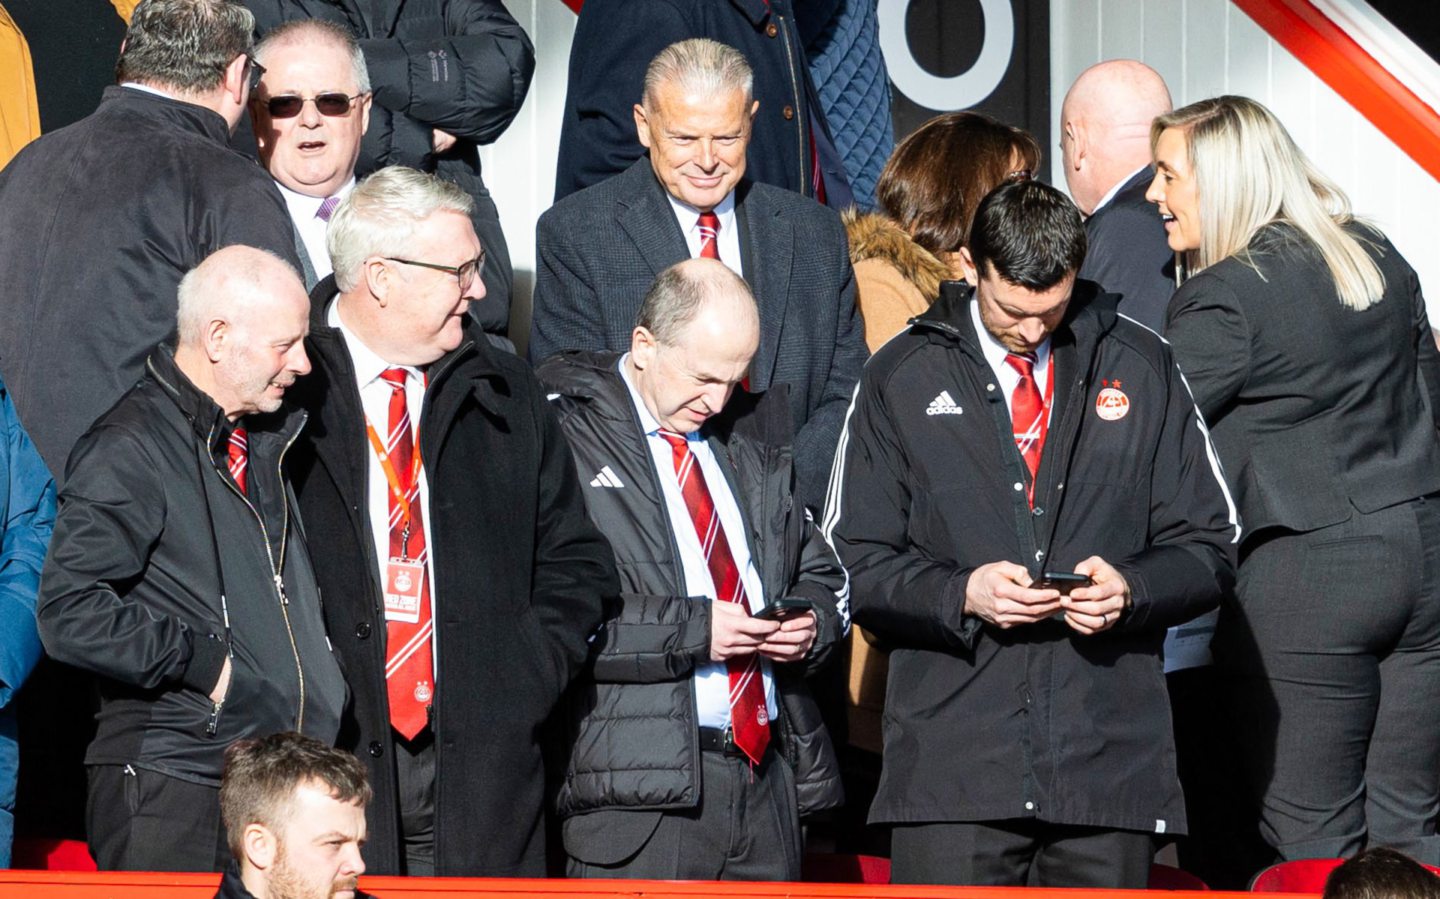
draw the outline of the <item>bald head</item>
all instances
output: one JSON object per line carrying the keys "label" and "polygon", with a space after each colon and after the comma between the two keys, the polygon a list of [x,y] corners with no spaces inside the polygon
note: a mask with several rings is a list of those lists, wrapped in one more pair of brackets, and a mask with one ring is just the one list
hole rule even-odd
{"label": "bald head", "polygon": [[1170,94],[1161,76],[1151,67],[1134,60],[1111,60],[1093,66],[1083,71],[1068,91],[1062,106],[1062,152],[1067,183],[1073,199],[1085,214],[1091,214],[1101,199],[1114,187],[1150,161],[1149,129],[1152,119],[1172,109]]}
{"label": "bald head", "polygon": [[302,282],[292,266],[267,251],[245,246],[229,246],[213,253],[181,280],[178,291],[176,363],[194,385],[212,398],[232,420],[256,412],[274,412],[280,407],[285,389],[310,368],[302,343],[308,331],[309,302]]}

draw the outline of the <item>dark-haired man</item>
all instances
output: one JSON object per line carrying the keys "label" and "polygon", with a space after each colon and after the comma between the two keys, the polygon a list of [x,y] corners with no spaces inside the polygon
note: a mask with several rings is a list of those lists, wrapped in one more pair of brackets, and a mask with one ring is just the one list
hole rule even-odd
{"label": "dark-haired man", "polygon": [[236,864],[223,877],[215,899],[354,899],[368,895],[357,890],[358,877],[366,869],[359,850],[366,840],[365,810],[372,796],[364,765],[352,754],[291,731],[233,743],[228,749],[219,798],[228,841]]}
{"label": "dark-haired man", "polygon": [[86,119],[30,143],[0,174],[0,321],[0,363],[18,410],[46,464],[60,481],[70,449],[91,422],[144,374],[144,361],[154,346],[175,334],[176,287],[183,276],[216,250],[236,243],[268,250],[297,265],[289,219],[279,193],[265,172],[226,145],[261,71],[249,57],[254,18],[237,0],[144,0],[134,10],[116,70],[118,85],[107,88],[98,109]]}
{"label": "dark-haired man", "polygon": [[865,369],[842,439],[823,525],[852,576],[856,620],[892,647],[883,776],[869,820],[893,825],[893,871],[897,882],[1144,888],[1156,836],[1186,829],[1159,653],[1166,627],[1211,607],[1233,582],[1232,545],[1239,531],[1202,422],[1166,345],[1153,333],[1117,315],[1114,297],[1075,277],[1087,245],[1078,210],[1053,187],[1025,182],[1002,186],[982,201],[963,261],[969,285],[947,281],[936,304],[879,352]]}

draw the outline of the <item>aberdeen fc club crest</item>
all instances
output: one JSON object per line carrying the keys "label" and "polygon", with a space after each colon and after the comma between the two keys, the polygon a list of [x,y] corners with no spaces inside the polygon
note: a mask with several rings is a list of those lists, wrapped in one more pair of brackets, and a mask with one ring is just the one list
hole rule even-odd
{"label": "aberdeen fc club crest", "polygon": [[756,717],[758,725],[763,727],[768,725],[769,721],[766,707],[762,705],[757,710]]}
{"label": "aberdeen fc club crest", "polygon": [[1104,421],[1116,421],[1125,417],[1130,409],[1130,402],[1128,396],[1121,390],[1121,380],[1102,379],[1102,389],[1096,397],[1096,415]]}
{"label": "aberdeen fc club crest", "polygon": [[418,682],[414,691],[414,698],[419,703],[429,703],[433,695],[433,693],[430,682],[422,680]]}

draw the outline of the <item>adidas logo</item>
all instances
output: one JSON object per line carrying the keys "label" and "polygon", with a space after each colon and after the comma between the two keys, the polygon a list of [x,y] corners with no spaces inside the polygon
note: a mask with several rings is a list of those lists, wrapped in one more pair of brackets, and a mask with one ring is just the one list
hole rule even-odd
{"label": "adidas logo", "polygon": [[947,390],[942,392],[930,402],[926,410],[927,415],[958,415],[963,414],[963,409],[956,404]]}
{"label": "adidas logo", "polygon": [[622,488],[625,487],[623,483],[607,464],[601,470],[590,482],[590,486],[595,487]]}

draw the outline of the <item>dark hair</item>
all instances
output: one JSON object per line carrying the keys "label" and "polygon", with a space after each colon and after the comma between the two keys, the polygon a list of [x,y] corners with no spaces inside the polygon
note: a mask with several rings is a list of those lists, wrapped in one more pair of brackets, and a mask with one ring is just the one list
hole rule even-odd
{"label": "dark hair", "polygon": [[904,139],[894,150],[877,182],[877,199],[880,210],[906,230],[919,245],[933,254],[955,252],[969,243],[973,218],[980,200],[994,188],[1010,179],[1032,177],[1040,164],[1041,151],[1037,140],[1027,132],[975,112],[959,112],[933,117]]}
{"label": "dark hair", "polygon": [[714,260],[689,259],[673,265],[661,272],[646,293],[637,316],[636,326],[646,328],[661,344],[676,345],[686,325],[695,319],[707,299],[725,293],[743,296],[754,306],[753,294],[746,282],[722,263]]}
{"label": "dark hair", "polygon": [[1327,878],[1322,899],[1432,899],[1440,896],[1440,877],[1402,853],[1387,847],[1376,847],[1363,852],[1334,869]]}
{"label": "dark hair", "polygon": [[1006,282],[1034,291],[1049,289],[1080,268],[1087,249],[1087,239],[1079,211],[1068,197],[1053,187],[1035,181],[1020,181],[999,186],[981,201],[968,245],[978,276],[983,277],[988,267]]}
{"label": "dark hair", "polygon": [[221,85],[226,69],[236,58],[250,49],[255,22],[252,13],[237,0],[143,0],[133,11],[116,71],[117,81],[164,85],[182,93],[207,92]]}
{"label": "dark hair", "polygon": [[243,832],[250,824],[258,823],[278,832],[283,830],[290,802],[297,788],[309,784],[324,785],[335,800],[368,806],[373,794],[363,765],[354,755],[298,733],[284,732],[261,738],[236,741],[226,749],[226,762],[220,790],[221,811],[231,852],[237,860],[243,856]]}

